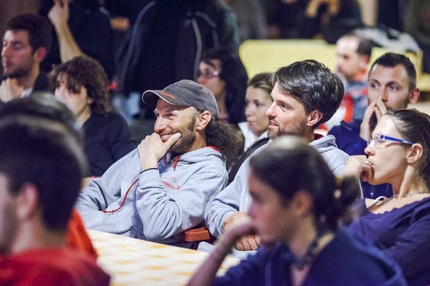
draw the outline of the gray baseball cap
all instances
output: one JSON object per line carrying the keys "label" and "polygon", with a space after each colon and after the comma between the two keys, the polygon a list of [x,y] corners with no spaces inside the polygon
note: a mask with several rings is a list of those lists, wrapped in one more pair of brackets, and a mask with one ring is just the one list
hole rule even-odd
{"label": "gray baseball cap", "polygon": [[147,90],[142,95],[142,99],[144,103],[151,106],[155,106],[159,98],[172,105],[177,106],[182,106],[187,107],[192,106],[201,111],[209,111],[213,117],[218,117],[218,107],[213,93],[207,88],[191,80],[183,80],[174,83],[161,90]]}

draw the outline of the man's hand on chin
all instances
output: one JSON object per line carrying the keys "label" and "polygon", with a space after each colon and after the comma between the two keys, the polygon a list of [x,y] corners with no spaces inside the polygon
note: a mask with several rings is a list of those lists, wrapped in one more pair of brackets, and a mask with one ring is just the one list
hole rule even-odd
{"label": "man's hand on chin", "polygon": [[138,152],[140,157],[141,171],[151,168],[158,168],[158,160],[162,158],[166,154],[173,144],[174,144],[180,139],[181,135],[180,133],[176,133],[171,136],[165,141],[162,140],[159,134],[154,132],[150,135],[147,135],[141,142],[138,146]]}

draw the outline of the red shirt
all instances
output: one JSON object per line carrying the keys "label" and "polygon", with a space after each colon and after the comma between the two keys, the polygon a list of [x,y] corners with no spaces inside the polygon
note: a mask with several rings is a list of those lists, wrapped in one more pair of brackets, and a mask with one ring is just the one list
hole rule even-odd
{"label": "red shirt", "polygon": [[68,248],[46,248],[44,249],[33,250],[6,257],[0,257],[0,285],[42,285],[46,286],[53,285],[109,285],[110,277],[97,265],[95,260],[90,256],[81,252]]}

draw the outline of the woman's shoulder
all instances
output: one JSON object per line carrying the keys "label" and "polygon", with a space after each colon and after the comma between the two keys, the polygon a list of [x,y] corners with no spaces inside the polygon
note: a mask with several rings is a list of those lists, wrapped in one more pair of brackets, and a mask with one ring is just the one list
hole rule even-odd
{"label": "woman's shoulder", "polygon": [[[397,264],[385,257],[382,252],[365,239],[344,228],[340,228],[337,232],[333,240],[327,245],[316,259],[313,268],[314,273],[320,273],[333,274],[332,278],[339,282],[343,278],[345,282],[355,280],[357,284],[368,285],[390,285],[386,282],[399,281],[404,281],[400,269]],[[406,285],[401,283],[397,285]],[[362,273],[366,273],[365,277]],[[345,267],[346,264],[350,267]]]}

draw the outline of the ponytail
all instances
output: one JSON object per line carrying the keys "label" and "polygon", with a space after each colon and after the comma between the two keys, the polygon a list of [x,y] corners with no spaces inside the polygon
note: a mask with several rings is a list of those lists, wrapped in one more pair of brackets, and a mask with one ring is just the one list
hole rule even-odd
{"label": "ponytail", "polygon": [[358,197],[360,193],[360,186],[358,181],[356,177],[352,176],[348,176],[343,178],[336,178],[336,188],[333,192],[331,199],[326,205],[325,209],[323,211],[321,220],[332,230],[337,230],[339,221],[343,219],[344,220],[349,218],[352,214],[349,212],[351,203],[355,201]]}

